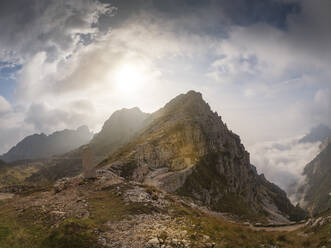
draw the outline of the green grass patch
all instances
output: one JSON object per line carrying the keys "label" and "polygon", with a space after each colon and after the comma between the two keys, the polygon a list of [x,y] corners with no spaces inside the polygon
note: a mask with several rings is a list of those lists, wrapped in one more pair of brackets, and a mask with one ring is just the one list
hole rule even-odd
{"label": "green grass patch", "polygon": [[138,202],[132,203],[126,203],[118,193],[121,193],[126,190],[127,188],[125,190],[122,188],[118,190],[114,188],[109,188],[102,191],[96,192],[90,196],[89,201],[89,207],[90,215],[93,220],[96,224],[103,224],[108,221],[120,221],[125,217],[129,215],[150,214],[157,212],[162,212],[162,210],[151,205],[152,204],[147,204]]}
{"label": "green grass patch", "polygon": [[97,239],[93,232],[93,230],[88,222],[82,220],[72,219],[68,219],[62,223],[59,227],[51,231],[49,235],[45,238],[41,244],[40,248],[94,248],[98,247],[97,243]]}

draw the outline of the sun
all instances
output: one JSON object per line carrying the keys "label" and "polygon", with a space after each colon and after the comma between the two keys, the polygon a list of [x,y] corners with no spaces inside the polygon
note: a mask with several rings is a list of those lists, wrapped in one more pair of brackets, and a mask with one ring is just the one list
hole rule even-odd
{"label": "sun", "polygon": [[135,91],[140,88],[141,88],[145,78],[144,73],[144,72],[140,66],[132,64],[122,64],[115,72],[115,83],[117,90],[121,91],[122,92],[131,92]]}

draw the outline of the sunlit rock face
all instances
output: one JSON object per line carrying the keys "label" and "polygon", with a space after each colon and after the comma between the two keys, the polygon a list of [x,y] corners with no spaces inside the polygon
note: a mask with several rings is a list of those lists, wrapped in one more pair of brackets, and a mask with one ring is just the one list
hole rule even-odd
{"label": "sunlit rock face", "polygon": [[209,105],[204,101],[201,94],[190,90],[188,93],[177,96],[162,108],[145,119],[143,127],[129,144],[121,148],[109,156],[102,165],[111,169],[127,179],[134,180],[158,187],[169,192],[175,192],[195,199],[218,211],[229,211],[240,215],[251,216],[261,214],[275,221],[287,221],[295,210],[287,198],[285,193],[275,185],[268,182],[265,178],[258,175],[254,166],[250,165],[249,154],[241,143],[239,136],[230,131],[222,121],[221,117],[210,109]]}
{"label": "sunlit rock face", "polygon": [[49,135],[41,134],[36,134],[29,136],[25,138],[12,148],[5,154],[0,158],[8,162],[18,160],[47,158],[54,155],[60,155],[64,153],[68,152],[81,146],[88,143],[91,139],[93,135],[86,126],[82,126],[75,130],[68,130],[58,131],[53,133]]}

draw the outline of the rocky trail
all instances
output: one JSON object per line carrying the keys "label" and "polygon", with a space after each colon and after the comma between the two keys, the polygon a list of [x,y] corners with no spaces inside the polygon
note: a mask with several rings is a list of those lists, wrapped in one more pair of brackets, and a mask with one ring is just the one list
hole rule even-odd
{"label": "rocky trail", "polygon": [[0,200],[4,200],[13,198],[15,195],[10,193],[0,193]]}
{"label": "rocky trail", "polygon": [[197,206],[193,204],[190,205],[194,207],[207,214],[209,214],[217,218],[236,224],[243,226],[255,231],[279,232],[290,232],[295,231],[307,225],[308,221],[295,222],[291,223],[281,223],[265,225],[259,224],[254,224],[247,222],[243,223],[234,219],[229,213],[224,213],[212,211],[204,207]]}
{"label": "rocky trail", "polygon": [[295,231],[299,229],[304,227],[305,225],[305,223],[299,223],[297,224],[293,224],[278,226],[257,226],[249,225],[248,227],[253,230],[258,231],[276,232],[290,232]]}

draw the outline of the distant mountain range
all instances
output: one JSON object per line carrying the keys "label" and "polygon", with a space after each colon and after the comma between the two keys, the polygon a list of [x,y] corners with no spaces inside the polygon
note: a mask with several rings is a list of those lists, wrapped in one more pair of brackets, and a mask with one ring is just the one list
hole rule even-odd
{"label": "distant mountain range", "polygon": [[75,130],[68,130],[58,131],[53,133],[49,135],[42,134],[34,134],[26,137],[15,146],[11,148],[8,152],[0,156],[0,159],[6,162],[11,162],[19,160],[47,158],[54,155],[60,155],[68,152],[79,147],[80,146],[89,143],[93,135],[89,130],[87,126],[82,126]]}

